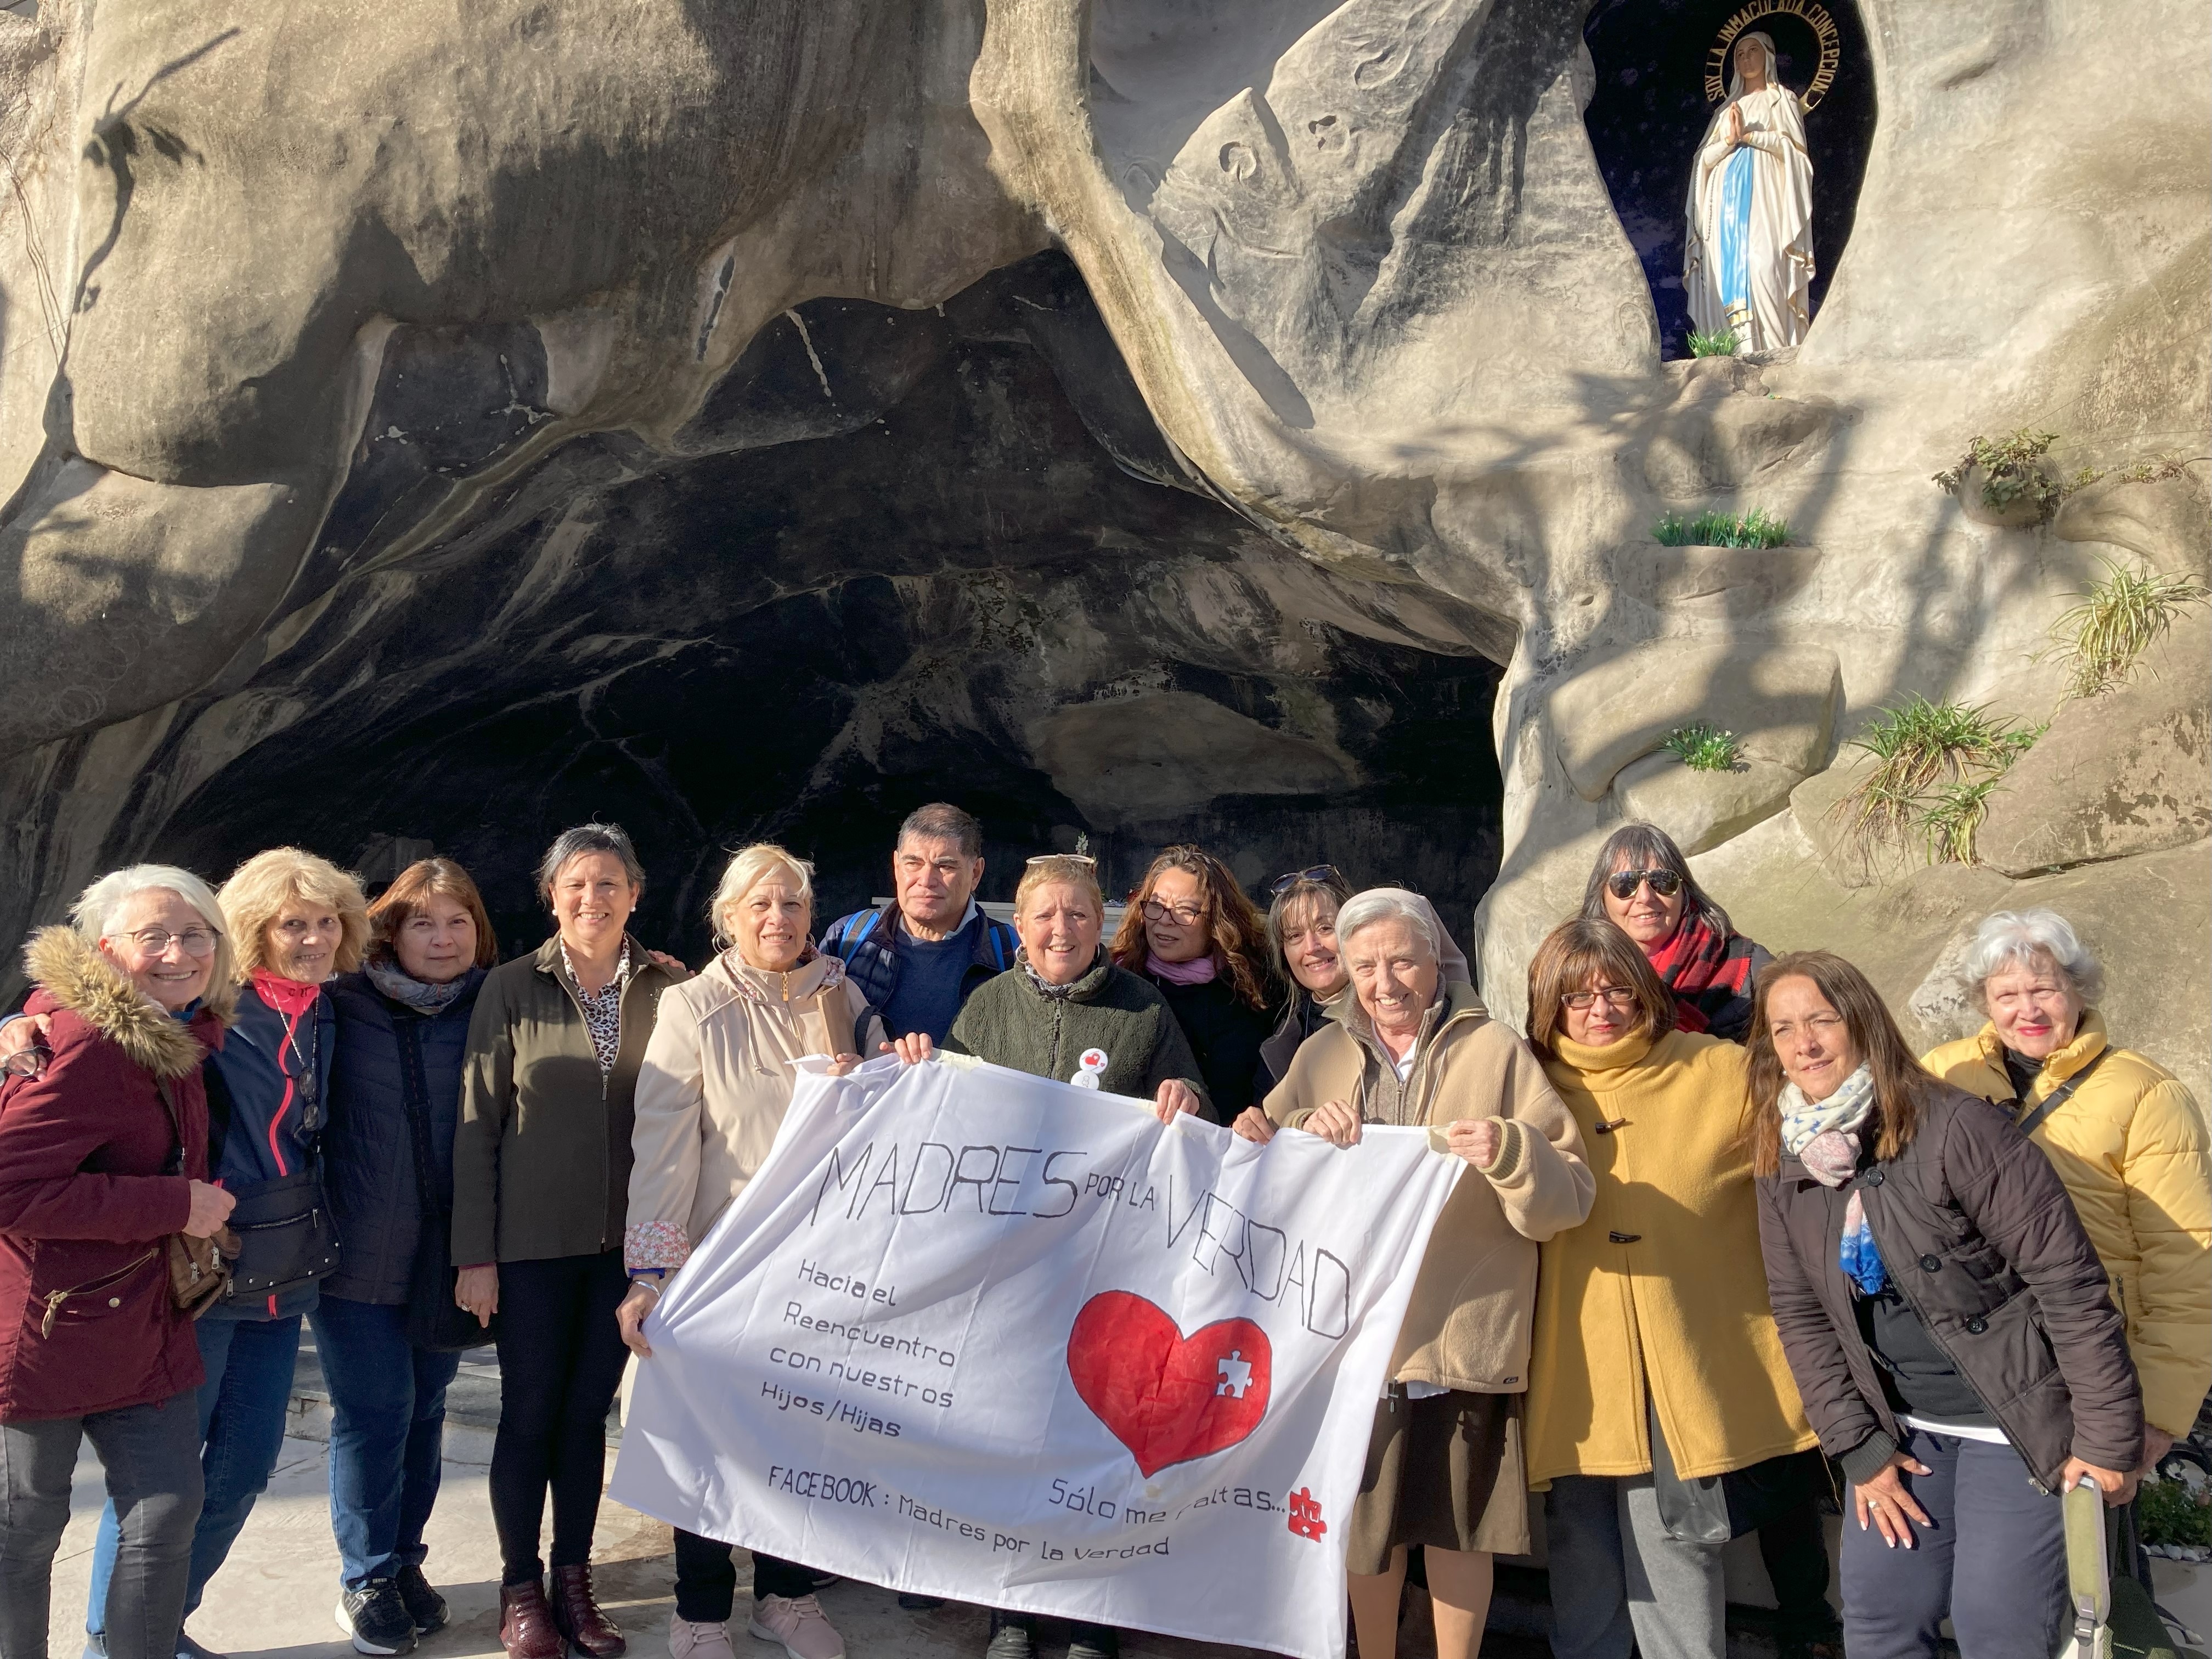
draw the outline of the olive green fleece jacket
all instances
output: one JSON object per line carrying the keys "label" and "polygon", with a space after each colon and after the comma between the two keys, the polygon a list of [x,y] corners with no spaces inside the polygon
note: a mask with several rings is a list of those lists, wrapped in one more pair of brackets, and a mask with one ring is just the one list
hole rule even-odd
{"label": "olive green fleece jacket", "polygon": [[457,1267],[595,1254],[623,1246],[631,1169],[635,1086],[664,992],[684,977],[659,966],[634,939],[629,941],[631,975],[620,1000],[621,1031],[616,1065],[602,1076],[580,1006],[562,975],[557,935],[533,953],[492,969],[479,991],[467,1039],[453,1155],[454,1194],[451,1250]]}
{"label": "olive green fleece jacket", "polygon": [[943,1045],[950,1052],[970,1054],[994,1064],[1064,1082],[1071,1080],[1085,1050],[1097,1048],[1108,1057],[1099,1081],[1103,1091],[1151,1101],[1166,1079],[1182,1079],[1205,1103],[1207,1097],[1194,1055],[1181,1027],[1158,990],[1143,978],[1114,964],[1102,950],[1093,967],[1061,997],[1048,996],[1020,964],[981,986],[969,997]]}

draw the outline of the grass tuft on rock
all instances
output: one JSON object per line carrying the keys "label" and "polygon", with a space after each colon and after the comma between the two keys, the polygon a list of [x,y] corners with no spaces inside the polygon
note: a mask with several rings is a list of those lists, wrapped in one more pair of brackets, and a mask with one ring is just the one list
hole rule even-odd
{"label": "grass tuft on rock", "polygon": [[1718,773],[1734,770],[1741,760],[1741,744],[1733,733],[1703,721],[1671,730],[1662,741],[1662,748],[1693,771]]}
{"label": "grass tuft on rock", "polygon": [[1742,342],[1737,333],[1730,329],[1716,331],[1692,331],[1687,337],[1687,345],[1692,358],[1735,356]]}
{"label": "grass tuft on rock", "polygon": [[1991,716],[1986,708],[1948,701],[1936,704],[1916,694],[1896,708],[1883,708],[1853,744],[1875,757],[1876,763],[1861,786],[1838,803],[1837,810],[1850,816],[1851,830],[1863,839],[1918,844],[1929,862],[1976,863],[1975,836],[1986,816],[1990,794],[2015,760],[2032,746],[2045,728],[2021,729],[2011,719]]}
{"label": "grass tuft on rock", "polygon": [[2141,573],[2110,558],[2103,559],[2108,574],[2080,593],[2081,602],[2062,614],[2050,629],[2055,648],[2069,665],[2069,696],[2091,698],[2126,684],[2145,653],[2168,632],[2186,608],[2212,598],[2212,591],[2189,575],[2161,572]]}
{"label": "grass tuft on rock", "polygon": [[1770,549],[1787,544],[1789,535],[1787,522],[1756,507],[1744,514],[1733,514],[1710,508],[1687,520],[1672,513],[1662,516],[1654,526],[1652,534],[1661,544],[1669,546],[1694,545],[1733,548]]}

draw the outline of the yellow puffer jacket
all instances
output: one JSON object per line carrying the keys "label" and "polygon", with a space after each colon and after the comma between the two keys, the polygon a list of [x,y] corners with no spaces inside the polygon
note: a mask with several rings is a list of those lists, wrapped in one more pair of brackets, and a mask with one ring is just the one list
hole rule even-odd
{"label": "yellow puffer jacket", "polygon": [[[2047,1057],[2022,1115],[2110,1047],[2109,1057],[2030,1134],[2054,1164],[2107,1272],[2142,1381],[2146,1421],[2178,1437],[2188,1434],[2212,1382],[2212,1147],[2204,1115],[2183,1083],[2147,1057],[2110,1045],[2104,1021],[2094,1010],[2084,1012],[2073,1042]],[[1922,1063],[1941,1078],[1994,1102],[2014,1097],[1995,1027],[1987,1024],[1978,1036],[1938,1047]]]}

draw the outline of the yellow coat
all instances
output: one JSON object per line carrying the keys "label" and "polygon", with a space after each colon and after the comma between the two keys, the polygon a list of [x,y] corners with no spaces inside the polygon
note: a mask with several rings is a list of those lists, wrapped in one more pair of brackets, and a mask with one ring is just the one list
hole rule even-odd
{"label": "yellow coat", "polygon": [[[2178,1437],[2189,1433],[2212,1382],[2212,1157],[2204,1116],[2185,1085],[2154,1062],[2131,1051],[2112,1047],[2108,1059],[2030,1133],[2057,1170],[2111,1281],[2142,1382],[2145,1420]],[[1977,1036],[1939,1047],[1923,1059],[1925,1067],[1954,1085],[1995,1102],[2014,1097],[1994,1025]],[[2049,1056],[2031,1090],[2030,1109],[2111,1045],[2102,1018],[2093,1009],[2083,1012],[2073,1042]]]}
{"label": "yellow coat", "polygon": [[1769,1306],[1748,1152],[1741,1139],[1747,1096],[1744,1050],[1722,1039],[1673,1030],[1656,1040],[1640,1035],[1595,1049],[1559,1037],[1545,1070],[1578,1125],[1597,1192],[1588,1221],[1542,1244],[1526,1421],[1528,1481],[1539,1490],[1561,1474],[1630,1476],[1650,1470],[1646,1388],[1679,1474],[1686,1479],[1714,1475],[1815,1445]]}

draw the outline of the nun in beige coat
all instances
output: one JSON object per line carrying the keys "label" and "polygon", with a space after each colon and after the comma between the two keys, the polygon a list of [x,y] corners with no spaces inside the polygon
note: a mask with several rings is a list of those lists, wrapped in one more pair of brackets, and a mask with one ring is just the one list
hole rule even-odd
{"label": "nun in beige coat", "polygon": [[[624,1253],[633,1284],[618,1312],[625,1342],[647,1364],[652,1353],[640,1328],[661,1290],[764,1162],[795,1090],[794,1060],[823,1054],[849,1065],[880,1042],[880,1030],[855,1031],[866,1004],[836,957],[817,952],[811,945],[811,865],[771,844],[753,845],[733,856],[710,908],[717,937],[728,945],[697,977],[666,993],[638,1076]],[[669,1635],[672,1659],[727,1659],[735,1578],[731,1545],[678,1530],[676,1604]],[[842,1659],[844,1646],[816,1602],[807,1568],[755,1553],[750,1635],[783,1646],[792,1659]]]}

